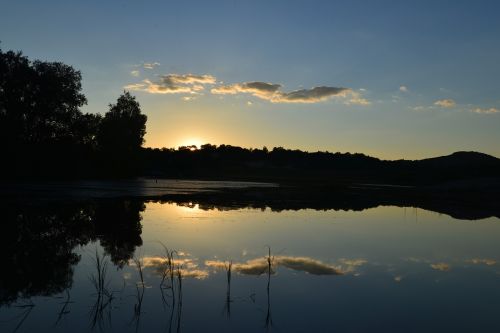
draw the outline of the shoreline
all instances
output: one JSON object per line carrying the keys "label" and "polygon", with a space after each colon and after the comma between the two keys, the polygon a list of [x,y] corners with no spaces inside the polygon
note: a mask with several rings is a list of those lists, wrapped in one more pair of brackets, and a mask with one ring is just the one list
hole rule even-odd
{"label": "shoreline", "polygon": [[30,182],[12,182],[0,184],[0,198],[5,201],[63,201],[114,200],[135,200],[168,202],[180,204],[196,203],[203,209],[212,209],[269,208],[274,211],[307,209],[326,210],[362,210],[382,206],[415,207],[448,215],[460,219],[473,220],[494,217],[500,218],[500,188],[495,182],[453,183],[436,186],[409,187],[393,186],[389,184],[353,184],[349,187],[344,184],[285,184],[254,182],[168,179],[154,179],[142,178],[131,180],[84,181]]}

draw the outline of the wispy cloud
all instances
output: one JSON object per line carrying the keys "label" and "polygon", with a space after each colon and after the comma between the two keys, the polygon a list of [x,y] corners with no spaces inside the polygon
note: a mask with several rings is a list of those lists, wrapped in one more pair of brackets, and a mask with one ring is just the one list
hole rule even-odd
{"label": "wispy cloud", "polygon": [[477,264],[484,264],[488,266],[492,266],[496,264],[497,262],[497,261],[493,259],[483,258],[474,258],[467,261],[468,263]]}
{"label": "wispy cloud", "polygon": [[138,77],[140,74],[139,70],[132,70],[130,73],[130,75],[135,76],[133,77]]}
{"label": "wispy cloud", "polygon": [[341,258],[339,261],[343,264],[348,266],[349,267],[356,267],[361,266],[369,262],[365,259],[349,259]]}
{"label": "wispy cloud", "polygon": [[144,69],[154,69],[156,67],[160,66],[160,63],[158,62],[151,62],[149,63],[143,63],[142,66]]}
{"label": "wispy cloud", "polygon": [[500,113],[500,109],[494,107],[488,108],[484,108],[476,107],[472,105],[463,106],[457,105],[453,99],[444,99],[433,102],[433,105],[425,106],[419,106],[411,107],[411,109],[415,111],[434,110],[440,108],[455,108],[459,111],[467,111],[478,114],[495,114]]}
{"label": "wispy cloud", "polygon": [[399,90],[402,92],[407,92],[410,90],[407,88],[408,87],[403,85],[399,87]]}
{"label": "wispy cloud", "polygon": [[475,108],[471,110],[472,112],[480,114],[491,114],[500,113],[500,109],[491,107],[493,108]]}
{"label": "wispy cloud", "polygon": [[160,76],[158,80],[154,82],[148,79],[143,80],[141,83],[131,84],[124,87],[124,89],[128,90],[143,91],[154,94],[175,94],[184,93],[193,94],[204,90],[204,84],[214,84],[216,81],[215,77],[208,75],[180,74],[168,74],[166,75]]}
{"label": "wispy cloud", "polygon": [[456,102],[452,99],[442,99],[434,102],[434,105],[445,108],[452,108],[456,106]]}
{"label": "wispy cloud", "polygon": [[356,105],[367,106],[371,104],[371,102],[366,99],[358,92],[351,90],[348,91],[350,92],[346,95],[350,98],[344,102],[344,104],[349,105]]}
{"label": "wispy cloud", "polygon": [[451,270],[451,266],[449,264],[445,263],[435,263],[430,265],[433,269],[441,271],[447,271]]}
{"label": "wispy cloud", "polygon": [[184,74],[169,74],[167,75],[161,76],[166,80],[170,81],[175,84],[213,84],[216,82],[216,78],[214,76],[210,75],[204,75]]}

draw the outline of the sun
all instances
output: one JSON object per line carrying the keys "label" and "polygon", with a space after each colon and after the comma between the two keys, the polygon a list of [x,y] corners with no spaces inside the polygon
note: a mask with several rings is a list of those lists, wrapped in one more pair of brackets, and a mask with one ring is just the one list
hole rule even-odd
{"label": "sun", "polygon": [[179,141],[178,147],[185,146],[196,146],[196,148],[193,147],[191,150],[195,150],[200,148],[203,143],[203,140],[200,139],[195,137],[191,137]]}

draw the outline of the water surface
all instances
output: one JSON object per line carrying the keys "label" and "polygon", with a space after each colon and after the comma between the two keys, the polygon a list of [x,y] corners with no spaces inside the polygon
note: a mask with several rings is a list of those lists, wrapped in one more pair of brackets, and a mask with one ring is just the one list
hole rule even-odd
{"label": "water surface", "polygon": [[[6,258],[0,284],[0,331],[5,332],[89,332],[254,332],[265,331],[288,332],[362,332],[366,331],[443,332],[498,331],[500,307],[500,220],[494,217],[478,220],[459,220],[445,215],[410,207],[382,206],[361,211],[325,210],[281,210],[200,206],[196,203],[169,203],[114,199],[88,202],[12,203],[3,206],[2,252]],[[173,270],[169,270],[167,253],[172,255]]]}

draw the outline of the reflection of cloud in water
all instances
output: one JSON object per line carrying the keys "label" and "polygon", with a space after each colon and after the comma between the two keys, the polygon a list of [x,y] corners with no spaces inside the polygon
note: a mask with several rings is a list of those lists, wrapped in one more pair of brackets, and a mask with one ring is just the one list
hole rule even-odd
{"label": "reflection of cloud in water", "polygon": [[414,257],[409,257],[404,260],[406,260],[410,262],[412,262],[419,263],[423,261],[422,259]]}
{"label": "reflection of cloud in water", "polygon": [[[313,275],[340,275],[354,272],[355,268],[368,262],[363,259],[340,259],[338,265],[328,264],[318,260],[308,257],[278,256],[274,256],[273,259],[271,274],[275,273],[274,269],[279,266]],[[227,266],[228,262],[219,260],[208,260],[204,262],[205,267],[199,268],[196,258],[182,257],[173,260],[173,264],[175,268],[180,267],[183,277],[187,277],[199,279],[204,279],[209,276],[209,272],[208,268],[219,270],[225,270]],[[249,275],[261,275],[268,272],[268,262],[266,257],[261,257],[238,263],[232,263],[232,271],[240,274]],[[161,276],[167,268],[167,259],[160,256],[149,256],[141,258],[144,269],[150,269],[156,274]],[[132,261],[129,265],[133,266],[135,265]]]}
{"label": "reflection of cloud in water", "polygon": [[493,259],[481,258],[474,258],[472,259],[467,261],[468,263],[477,264],[483,264],[488,266],[492,266],[496,264],[497,262],[497,261]]}
{"label": "reflection of cloud in water", "polygon": [[[185,278],[189,277],[190,278],[203,279],[207,278],[209,274],[207,270],[198,269],[198,265],[194,261],[194,259],[190,258],[183,258],[179,259],[174,259],[173,262],[175,268],[180,267],[181,274]],[[142,258],[144,268],[149,268],[153,269],[156,274],[162,275],[167,268],[167,259],[157,256],[151,256]]]}
{"label": "reflection of cloud in water", "polygon": [[452,268],[451,267],[449,264],[445,263],[435,263],[430,265],[433,269],[441,271],[448,271]]}
{"label": "reflection of cloud in water", "polygon": [[[232,271],[243,274],[248,275],[260,275],[266,273],[268,269],[268,264],[266,258],[259,258],[250,260],[244,263],[232,263]],[[215,260],[207,260],[204,265],[217,269],[223,269],[227,266],[227,262],[223,261]]]}
{"label": "reflection of cloud in water", "polygon": [[[314,275],[341,275],[353,271],[355,267],[366,263],[366,260],[362,259],[346,260],[348,259],[341,259],[342,265],[331,265],[309,257],[275,256],[273,263],[273,267],[282,266],[293,270],[305,272]],[[243,263],[233,263],[232,270],[238,273],[249,275],[260,275],[266,273],[268,269],[268,265],[267,258],[263,257],[250,260]],[[205,262],[206,266],[218,269],[225,269],[226,265],[225,261],[211,260]]]}
{"label": "reflection of cloud in water", "polygon": [[186,269],[181,269],[182,276],[183,278],[190,277],[188,278],[193,278],[201,280],[206,278],[209,276],[209,272],[205,270],[195,269],[190,270]]}
{"label": "reflection of cloud in water", "polygon": [[339,261],[343,264],[349,267],[357,267],[363,265],[367,263],[367,260],[363,259],[349,259],[341,258]]}
{"label": "reflection of cloud in water", "polygon": [[306,257],[278,257],[278,264],[288,268],[299,271],[303,271],[310,274],[317,275],[340,275],[345,273],[340,266],[334,266],[327,264],[321,262],[321,261]]}

